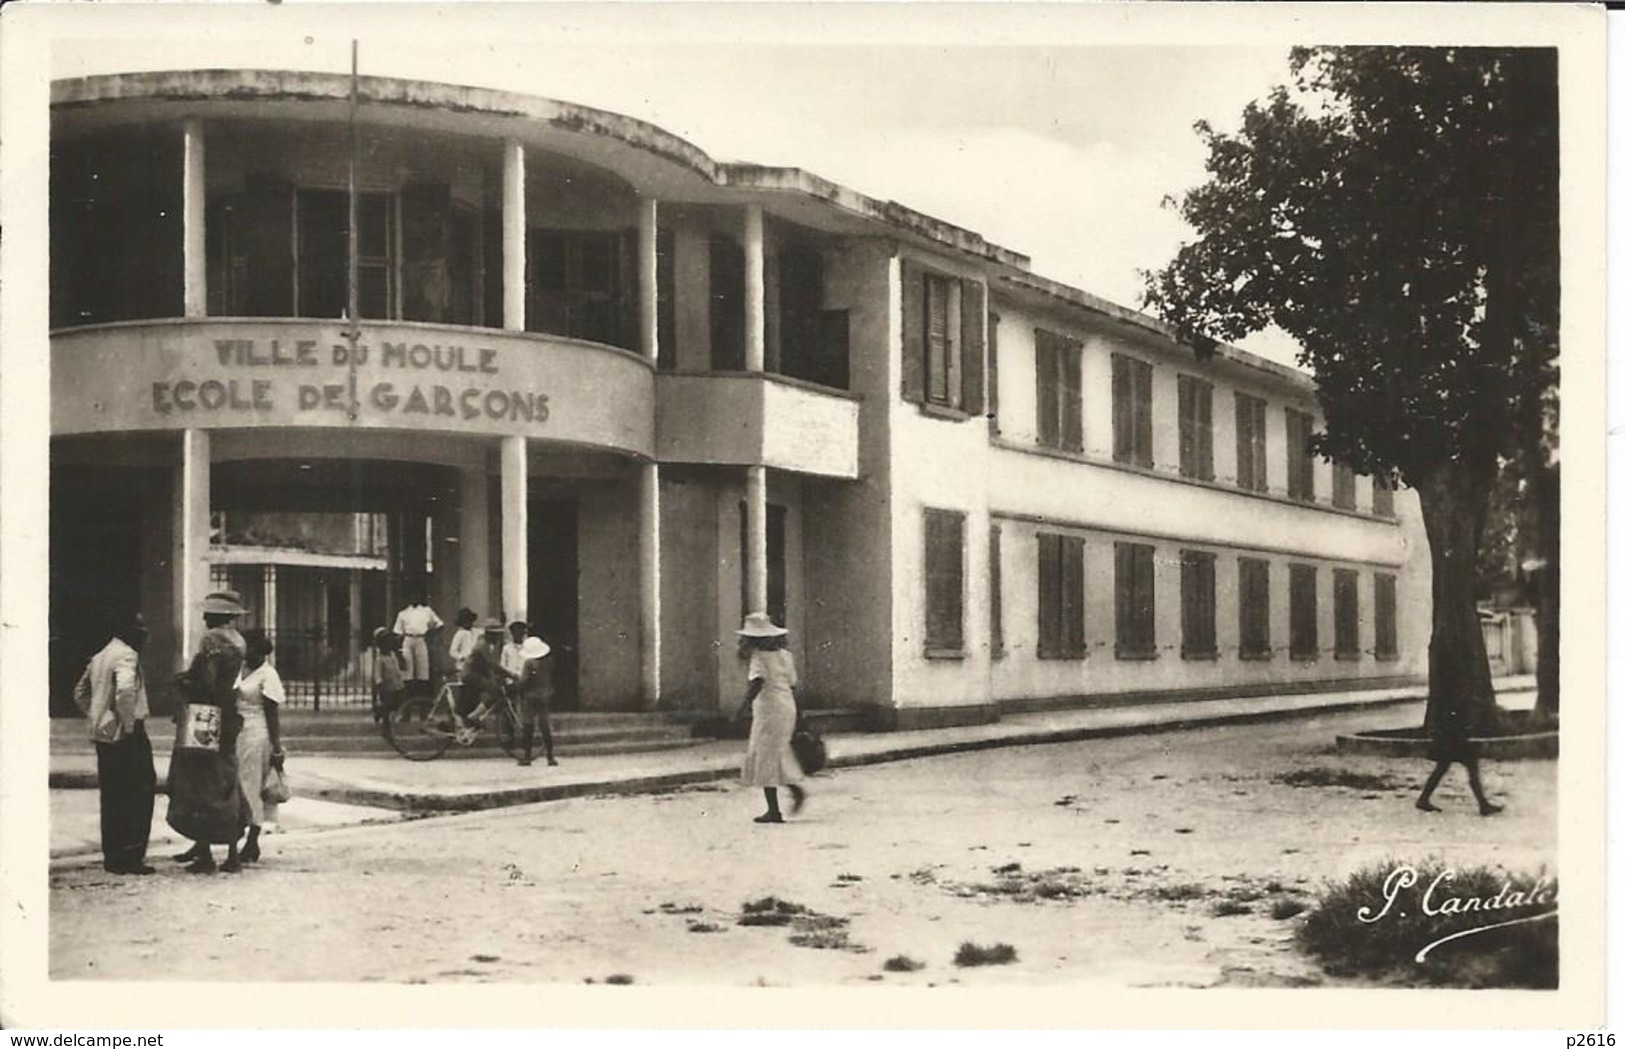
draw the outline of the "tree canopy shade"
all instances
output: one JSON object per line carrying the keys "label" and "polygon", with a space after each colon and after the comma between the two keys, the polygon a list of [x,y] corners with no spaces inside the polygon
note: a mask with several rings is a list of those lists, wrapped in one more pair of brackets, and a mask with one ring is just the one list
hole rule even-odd
{"label": "tree canopy shade", "polygon": [[1239,132],[1224,135],[1203,122],[1195,128],[1208,146],[1208,181],[1171,203],[1199,234],[1164,269],[1147,275],[1145,303],[1186,336],[1200,354],[1274,324],[1298,341],[1300,363],[1315,373],[1326,429],[1314,439],[1315,451],[1367,473],[1401,481],[1418,491],[1433,562],[1433,635],[1430,651],[1429,718],[1475,718],[1493,709],[1493,694],[1474,602],[1475,564],[1489,497],[1501,462],[1553,433],[1559,312],[1557,52],[1532,48],[1329,47],[1294,49],[1290,63],[1295,83],[1246,108]]}

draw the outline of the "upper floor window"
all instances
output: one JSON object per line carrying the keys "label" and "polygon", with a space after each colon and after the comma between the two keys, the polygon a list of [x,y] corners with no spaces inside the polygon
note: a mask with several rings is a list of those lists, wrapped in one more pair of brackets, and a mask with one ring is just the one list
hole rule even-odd
{"label": "upper floor window", "polygon": [[1035,333],[1037,385],[1037,424],[1039,445],[1074,452],[1082,451],[1081,404],[1081,342],[1038,329]]}
{"label": "upper floor window", "polygon": [[1265,401],[1239,392],[1235,396],[1235,421],[1237,465],[1236,484],[1244,490],[1267,491],[1266,426]]}
{"label": "upper floor window", "polygon": [[1128,356],[1114,354],[1112,358],[1113,440],[1115,461],[1148,468],[1153,465],[1152,442],[1152,369],[1150,364]]}
{"label": "upper floor window", "polygon": [[1382,475],[1374,475],[1373,482],[1372,512],[1376,515],[1391,518],[1395,516],[1393,487]]}
{"label": "upper floor window", "polygon": [[985,408],[984,360],[986,337],[985,288],[977,281],[951,277],[905,260],[902,265],[902,303],[903,363],[900,389],[905,400],[971,415],[981,415]]}
{"label": "upper floor window", "polygon": [[1212,424],[1212,385],[1193,376],[1181,375],[1178,377],[1180,474],[1184,477],[1208,480],[1213,478]]}
{"label": "upper floor window", "polygon": [[925,510],[924,558],[926,593],[926,647],[928,655],[956,656],[962,653],[964,646],[964,514],[950,511]]}
{"label": "upper floor window", "polygon": [[527,330],[630,348],[638,346],[637,235],[635,230],[575,230],[531,228],[527,237],[528,271],[526,321]]}
{"label": "upper floor window", "polygon": [[1313,424],[1312,415],[1289,408],[1285,410],[1288,498],[1313,503],[1315,496],[1314,464],[1309,447]]}
{"label": "upper floor window", "polygon": [[1347,510],[1354,510],[1356,506],[1355,483],[1355,474],[1352,468],[1342,463],[1335,463],[1333,471],[1333,483],[1332,502],[1334,507]]}

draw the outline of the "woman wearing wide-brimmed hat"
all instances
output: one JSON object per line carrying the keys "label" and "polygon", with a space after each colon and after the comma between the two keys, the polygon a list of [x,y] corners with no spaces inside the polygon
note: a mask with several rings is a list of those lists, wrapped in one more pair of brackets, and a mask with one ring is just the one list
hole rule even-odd
{"label": "woman wearing wide-brimmed hat", "polygon": [[799,785],[804,773],[789,744],[795,728],[797,712],[793,689],[797,682],[794,661],[788,649],[788,630],[773,623],[765,612],[753,612],[746,616],[743,627],[735,633],[740,637],[740,654],[747,662],[748,689],[743,703],[751,708],[752,721],[748,746],[742,769],[742,783],[763,788],[768,810],[754,820],[764,824],[784,822],[778,800],[778,787],[786,787],[792,798],[792,812],[799,812],[806,800],[806,791]]}
{"label": "woman wearing wide-brimmed hat", "polygon": [[236,703],[236,683],[245,658],[246,644],[233,623],[248,611],[234,591],[217,591],[206,596],[201,610],[207,630],[187,671],[176,680],[184,705],[168,776],[168,824],[195,844],[175,858],[194,873],[212,873],[217,869],[209,846],[226,843],[229,853],[221,869],[231,873],[241,868],[236,845],[251,817],[239,781],[236,748],[241,722]]}

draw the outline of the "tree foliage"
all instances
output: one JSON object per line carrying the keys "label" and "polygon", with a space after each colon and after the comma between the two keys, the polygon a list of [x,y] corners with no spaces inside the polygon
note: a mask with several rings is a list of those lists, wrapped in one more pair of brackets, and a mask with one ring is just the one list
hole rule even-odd
{"label": "tree foliage", "polygon": [[1239,131],[1227,135],[1202,122],[1196,129],[1207,145],[1209,181],[1170,202],[1198,233],[1164,269],[1147,275],[1145,301],[1203,353],[1274,324],[1296,339],[1300,363],[1315,374],[1326,429],[1314,442],[1320,454],[1418,489],[1434,559],[1434,638],[1430,656],[1430,698],[1453,708],[1493,701],[1472,605],[1479,536],[1498,467],[1554,434],[1559,288],[1556,52],[1552,49],[1363,47],[1295,48],[1290,59],[1294,83],[1245,108]]}

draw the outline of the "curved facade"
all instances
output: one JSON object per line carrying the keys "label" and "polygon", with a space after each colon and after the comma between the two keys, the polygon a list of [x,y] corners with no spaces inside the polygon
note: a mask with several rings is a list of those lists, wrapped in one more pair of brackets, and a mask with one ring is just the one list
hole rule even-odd
{"label": "curved facade", "polygon": [[894,725],[993,718],[1000,707],[1404,678],[1418,671],[1426,619],[1426,555],[1404,492],[1393,514],[1370,484],[1298,454],[1314,395],[1302,377],[1228,349],[1201,363],[1154,321],[1031,274],[1026,258],[945,223],[794,170],[715,162],[697,147],[629,117],[508,93],[371,77],[209,70],[86,78],[53,85],[51,200],[52,665],[56,685],[102,640],[98,609],[139,606],[154,625],[154,651],[177,666],[191,647],[202,593],[226,582],[244,593],[297,694],[316,704],[365,701],[366,639],[417,588],[448,621],[457,607],[528,620],[561,651],[566,703],[585,709],[731,710],[739,692],[731,632],[747,608],[765,608],[791,628],[809,702],[870,708]]}

